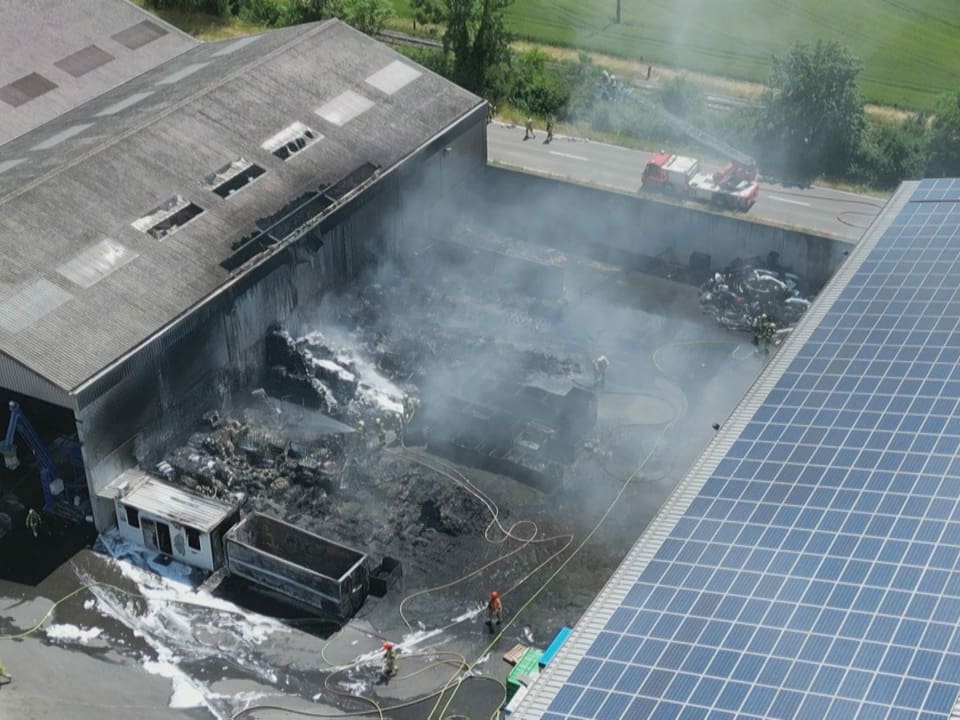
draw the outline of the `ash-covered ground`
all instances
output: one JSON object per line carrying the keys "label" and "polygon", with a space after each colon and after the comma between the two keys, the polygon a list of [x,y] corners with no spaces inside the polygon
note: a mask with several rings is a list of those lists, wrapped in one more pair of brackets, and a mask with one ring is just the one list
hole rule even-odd
{"label": "ash-covered ground", "polygon": [[[157,471],[197,491],[231,498],[369,554],[375,562],[385,555],[403,562],[403,579],[383,598],[371,597],[347,627],[284,610],[285,624],[236,614],[228,601],[272,613],[276,609],[231,583],[218,598],[192,591],[197,579],[189,572],[155,586],[132,569],[153,561],[107,538],[107,555],[86,554],[61,570],[50,589],[0,586],[0,594],[41,610],[60,588],[104,579],[128,589],[131,597],[102,586],[90,591],[90,606],[64,603],[49,621],[78,628],[59,631],[61,640],[38,633],[23,641],[61,647],[65,636],[87,664],[92,655],[128,668],[131,658],[174,682],[173,702],[189,717],[228,717],[249,705],[334,706],[348,712],[374,712],[373,701],[391,718],[486,717],[498,705],[508,667],[499,657],[518,642],[544,647],[561,625],[573,625],[649,522],[768,360],[755,354],[748,338],[725,331],[701,312],[696,287],[498,238],[461,226],[452,233],[461,242],[426,245],[405,259],[381,267],[347,292],[326,297],[304,332],[292,335],[278,328],[269,337],[262,383],[237,395],[231,407],[213,408],[165,456]],[[387,685],[378,684],[380,643],[386,638],[402,644],[400,675]],[[502,638],[488,633],[480,609],[490,589],[501,591],[506,612]],[[479,677],[437,696],[465,660]],[[5,633],[24,630],[33,614],[2,611]],[[588,405],[565,406],[561,400],[574,390],[596,396],[596,421]],[[610,359],[604,387],[596,387],[592,361],[602,353]],[[567,409],[548,424],[542,406],[525,407],[532,397]],[[280,710],[256,709],[248,717],[284,717]],[[0,704],[17,694],[16,683],[0,689]],[[415,407],[408,425],[399,419]]]}

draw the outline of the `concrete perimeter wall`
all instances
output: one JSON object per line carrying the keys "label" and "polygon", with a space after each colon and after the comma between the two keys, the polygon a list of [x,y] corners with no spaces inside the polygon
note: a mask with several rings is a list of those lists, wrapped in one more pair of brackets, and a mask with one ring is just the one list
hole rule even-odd
{"label": "concrete perimeter wall", "polygon": [[781,264],[805,278],[809,291],[817,292],[839,267],[851,245],[845,242],[797,230],[751,221],[749,213],[735,215],[656,201],[637,195],[609,191],[494,166],[487,166],[485,183],[478,187],[479,211],[485,223],[506,236],[540,243],[621,266],[643,268],[646,261],[670,252],[679,264],[687,264],[693,252],[703,253],[711,257],[711,270],[721,270],[738,258],[766,257],[771,251],[779,253]]}

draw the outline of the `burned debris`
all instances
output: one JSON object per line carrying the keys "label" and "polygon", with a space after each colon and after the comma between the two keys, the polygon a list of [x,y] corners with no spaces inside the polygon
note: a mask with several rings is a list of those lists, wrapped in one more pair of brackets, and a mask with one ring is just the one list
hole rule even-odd
{"label": "burned debris", "polygon": [[[703,311],[715,317],[720,325],[730,330],[754,333],[755,339],[763,339],[771,330],[780,338],[792,328],[811,304],[811,299],[803,296],[803,279],[779,265],[777,253],[771,253],[764,268],[760,257],[750,262],[737,261],[725,270],[714,274],[700,287],[700,300]],[[768,341],[775,341],[772,336]]]}

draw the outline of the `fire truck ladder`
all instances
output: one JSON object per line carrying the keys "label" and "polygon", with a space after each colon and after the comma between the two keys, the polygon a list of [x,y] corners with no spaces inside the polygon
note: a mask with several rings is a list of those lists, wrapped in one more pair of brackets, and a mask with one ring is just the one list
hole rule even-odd
{"label": "fire truck ladder", "polygon": [[630,97],[644,108],[656,114],[664,121],[676,127],[690,137],[713,150],[728,159],[746,168],[754,168],[757,164],[754,159],[732,147],[728,144],[704,131],[670,112],[657,103],[635,93]]}

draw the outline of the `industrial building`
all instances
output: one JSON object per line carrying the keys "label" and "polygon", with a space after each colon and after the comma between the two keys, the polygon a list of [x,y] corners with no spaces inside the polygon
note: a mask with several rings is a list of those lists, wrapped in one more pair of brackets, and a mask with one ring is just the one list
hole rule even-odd
{"label": "industrial building", "polygon": [[960,179],[904,183],[725,424],[600,593],[554,660],[531,686],[514,717],[529,719],[727,719],[738,718],[939,719],[956,716],[960,677],[960,505],[960,420],[956,417],[960,395]]}
{"label": "industrial building", "polygon": [[140,461],[145,462],[192,417],[220,404],[237,384],[261,371],[265,330],[278,321],[295,330],[300,320],[299,311],[422,228],[439,200],[454,196],[486,162],[483,101],[338,21],[315,23],[217,43],[199,43],[128,3],[79,0],[66,4],[21,2],[6,10],[0,38],[4,47],[21,47],[18,38],[32,36],[31,53],[8,53],[0,71],[0,237],[5,259],[0,275],[0,386],[34,416],[77,428],[97,529],[114,524],[114,506],[108,484]]}

